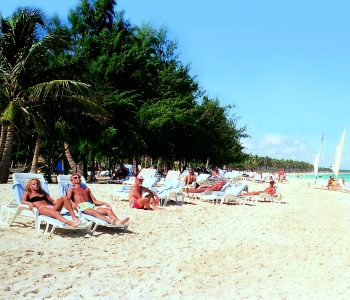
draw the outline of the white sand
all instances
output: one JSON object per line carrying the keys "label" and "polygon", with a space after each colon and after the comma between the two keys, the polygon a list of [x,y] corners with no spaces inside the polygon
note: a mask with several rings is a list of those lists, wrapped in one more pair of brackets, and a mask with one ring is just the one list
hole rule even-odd
{"label": "white sand", "polygon": [[[35,234],[33,220],[20,216],[11,228],[0,228],[0,299],[218,299],[349,299],[350,292],[350,194],[315,189],[304,184],[299,189],[296,182],[280,185],[286,204],[270,203],[254,203],[250,205],[216,205],[200,202],[178,206],[173,205],[156,212],[130,209],[126,201],[115,201],[111,203],[118,216],[132,218],[128,233],[124,233],[101,227],[88,239],[84,233],[58,230],[52,237]],[[92,189],[97,198],[107,200],[117,185],[91,185]],[[1,205],[11,200],[11,185],[0,185]],[[57,185],[50,185],[52,196],[56,197]]]}

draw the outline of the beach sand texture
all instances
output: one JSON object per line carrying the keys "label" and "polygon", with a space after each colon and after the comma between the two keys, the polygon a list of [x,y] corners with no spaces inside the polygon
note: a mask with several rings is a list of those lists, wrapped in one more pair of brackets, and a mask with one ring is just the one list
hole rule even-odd
{"label": "beach sand texture", "polygon": [[[248,205],[217,205],[196,201],[179,206],[171,205],[160,211],[131,210],[126,201],[110,201],[119,217],[131,217],[129,231],[125,233],[107,228],[99,227],[94,235],[89,237],[83,232],[56,230],[53,236],[35,234],[33,220],[20,216],[11,228],[0,228],[0,299],[350,299],[350,194],[316,189],[296,181],[281,185],[284,204],[259,202]],[[108,199],[117,185],[90,185],[97,199]],[[1,184],[0,189],[0,204],[6,204],[12,197],[11,184]],[[50,185],[51,196],[57,197],[57,185]],[[262,189],[263,185],[254,184],[250,189]]]}

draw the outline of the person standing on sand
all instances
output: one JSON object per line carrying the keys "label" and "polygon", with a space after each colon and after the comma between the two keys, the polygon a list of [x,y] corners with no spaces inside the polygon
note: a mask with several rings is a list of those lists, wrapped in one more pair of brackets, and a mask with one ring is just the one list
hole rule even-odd
{"label": "person standing on sand", "polygon": [[[131,188],[129,194],[129,203],[131,208],[142,209],[151,209],[155,210],[158,209],[159,198],[158,197],[155,192],[154,192],[147,188],[142,186],[142,185],[144,178],[141,176],[137,176],[135,182],[135,183]],[[141,195],[145,192],[149,193],[146,197]]]}
{"label": "person standing on sand", "polygon": [[[29,206],[29,209],[32,211],[35,206],[41,215],[45,215],[56,219],[70,226],[75,227],[79,226],[81,223],[77,216],[75,215],[71,204],[67,197],[61,197],[55,201],[53,198],[52,198],[42,189],[40,181],[37,179],[31,179],[26,183],[25,192],[21,200],[21,203]],[[63,206],[67,209],[71,216],[73,220],[73,222],[63,217],[60,213],[63,207]]]}
{"label": "person standing on sand", "polygon": [[[73,202],[73,208],[78,209],[86,214],[90,215],[103,220],[111,224],[116,225],[125,225],[129,220],[129,218],[125,218],[124,220],[120,220],[115,214],[109,204],[105,202],[99,201],[96,199],[89,188],[81,186],[81,176],[75,173],[71,175],[70,179],[74,187],[67,190],[67,198]],[[106,207],[96,207],[96,205],[104,206]]]}

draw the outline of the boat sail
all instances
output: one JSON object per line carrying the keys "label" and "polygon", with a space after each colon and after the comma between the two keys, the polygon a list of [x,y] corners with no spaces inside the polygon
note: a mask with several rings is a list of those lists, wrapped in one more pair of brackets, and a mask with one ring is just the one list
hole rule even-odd
{"label": "boat sail", "polygon": [[314,160],[313,166],[314,166],[315,183],[316,183],[318,172],[320,159],[322,150],[324,134],[322,134],[321,144],[319,150],[319,151]]}
{"label": "boat sail", "polygon": [[341,157],[342,159],[342,154],[345,138],[346,132],[346,128],[345,128],[343,133],[338,144],[336,148],[335,158],[335,162],[334,165],[331,166],[331,168],[337,178],[338,176],[340,167]]}

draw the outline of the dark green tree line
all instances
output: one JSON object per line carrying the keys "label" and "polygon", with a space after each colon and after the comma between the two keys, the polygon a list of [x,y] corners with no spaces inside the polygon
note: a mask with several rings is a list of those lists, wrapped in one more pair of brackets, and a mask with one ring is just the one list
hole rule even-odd
{"label": "dark green tree line", "polygon": [[[33,117],[25,118],[27,126],[34,126],[37,139],[29,141],[23,134],[17,138],[27,143],[16,143],[17,151],[32,155],[35,147],[41,148],[41,153],[57,157],[61,153],[66,153],[71,166],[79,165],[86,173],[88,165],[94,167],[94,160],[106,162],[111,169],[119,160],[139,161],[144,155],[169,162],[180,161],[184,162],[199,161],[215,164],[230,164],[242,162],[245,157],[240,139],[247,136],[246,129],[238,127],[233,106],[222,107],[218,99],[210,99],[204,94],[194,76],[190,76],[190,66],[182,64],[177,55],[177,44],[169,39],[165,29],[156,29],[149,25],[133,26],[116,7],[116,0],[81,0],[78,6],[69,13],[69,24],[62,25],[58,18],[53,18],[47,27],[41,19],[39,24],[45,29],[45,35],[41,36],[33,27],[31,45],[58,37],[56,44],[46,48],[32,65],[26,61],[40,76],[23,79],[21,88],[26,91],[26,103],[33,103],[24,110]],[[8,103],[13,103],[1,95],[2,130],[10,125]],[[24,87],[31,87],[41,83],[41,92],[31,93]],[[8,52],[10,56],[0,62],[0,66],[3,70],[8,60],[17,60]],[[1,92],[6,91],[6,80],[2,75]],[[47,151],[51,144],[57,146],[57,152]],[[2,37],[6,36],[6,26],[1,28]],[[0,48],[6,45],[4,37],[0,42]],[[13,19],[2,20],[5,25]],[[10,156],[10,160],[14,160],[15,155]]]}

